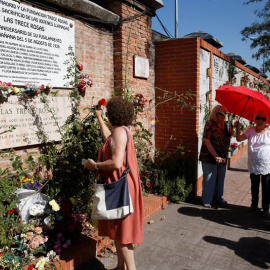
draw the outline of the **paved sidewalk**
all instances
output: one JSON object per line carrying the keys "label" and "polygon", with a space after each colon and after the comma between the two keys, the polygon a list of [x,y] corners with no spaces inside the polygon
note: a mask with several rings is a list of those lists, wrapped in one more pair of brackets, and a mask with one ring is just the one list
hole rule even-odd
{"label": "paved sidewalk", "polygon": [[[259,212],[255,212],[251,213],[247,212],[250,201],[250,185],[249,174],[247,170],[247,157],[245,156],[234,165],[231,169],[227,171],[225,183],[225,193],[224,198],[229,201],[227,206],[216,209],[207,209],[201,206],[200,200],[196,199],[189,203],[171,204],[152,218],[154,222],[153,224],[145,224],[145,239],[143,244],[135,249],[135,258],[137,270],[213,270],[270,269],[270,221],[262,218]],[[111,269],[115,267],[117,262],[117,256],[112,254],[108,253],[106,258],[98,258],[82,269],[83,270]]]}

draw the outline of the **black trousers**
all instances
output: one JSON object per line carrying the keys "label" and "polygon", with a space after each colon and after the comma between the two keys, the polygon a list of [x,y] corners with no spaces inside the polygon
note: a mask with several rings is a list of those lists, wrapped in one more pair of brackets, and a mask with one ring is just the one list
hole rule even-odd
{"label": "black trousers", "polygon": [[251,184],[251,188],[252,202],[251,206],[254,207],[258,207],[259,195],[259,191],[260,181],[261,179],[262,187],[262,207],[264,211],[268,211],[269,210],[270,198],[270,174],[264,175],[257,175],[252,173],[250,174]]}

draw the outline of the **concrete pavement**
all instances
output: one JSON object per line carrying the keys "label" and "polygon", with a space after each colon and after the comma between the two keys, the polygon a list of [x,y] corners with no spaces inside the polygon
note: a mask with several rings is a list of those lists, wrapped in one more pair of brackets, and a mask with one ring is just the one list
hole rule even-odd
{"label": "concrete pavement", "polygon": [[[253,212],[251,213],[247,211],[250,204],[250,185],[249,174],[247,170],[247,157],[245,156],[234,165],[226,174],[224,199],[228,200],[228,205],[220,207],[217,211],[215,208],[207,209],[202,207],[199,197],[188,203],[171,204],[152,218],[153,224],[145,224],[145,239],[143,244],[135,249],[135,258],[137,270],[224,270],[228,269],[237,270],[270,269],[270,221],[261,217],[260,212]],[[108,251],[106,258],[98,258],[80,270],[111,269],[115,267],[117,262],[117,256]]]}

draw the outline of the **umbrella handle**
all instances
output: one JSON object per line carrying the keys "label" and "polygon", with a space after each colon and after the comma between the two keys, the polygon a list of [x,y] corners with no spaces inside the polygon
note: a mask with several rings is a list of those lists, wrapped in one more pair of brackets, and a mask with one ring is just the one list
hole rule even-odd
{"label": "umbrella handle", "polygon": [[[249,96],[244,107],[240,115],[240,118],[242,118],[242,114],[244,111],[249,101],[250,97]],[[239,120],[240,120],[240,119],[239,118]]]}

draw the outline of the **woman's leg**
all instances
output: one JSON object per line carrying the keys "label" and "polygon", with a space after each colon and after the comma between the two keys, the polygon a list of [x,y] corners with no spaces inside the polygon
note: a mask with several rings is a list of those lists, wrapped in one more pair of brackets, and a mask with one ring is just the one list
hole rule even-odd
{"label": "woman's leg", "polygon": [[264,211],[269,211],[270,197],[270,174],[266,174],[268,175],[263,175],[261,176],[262,184],[262,207]]}
{"label": "woman's leg", "polygon": [[256,175],[252,173],[250,174],[251,184],[251,194],[252,196],[251,207],[256,208],[258,207],[259,195],[260,178],[260,175]]}
{"label": "woman's leg", "polygon": [[224,184],[226,172],[226,164],[219,164],[219,184],[218,189],[219,187],[218,194],[218,199],[220,202],[222,198],[224,193]]}
{"label": "woman's leg", "polygon": [[[131,244],[125,245],[120,242],[120,240],[115,240],[115,243],[117,251],[118,260],[118,264],[115,270],[126,270],[124,269],[131,270],[136,270],[135,264],[134,255],[133,245]],[[125,267],[126,265],[126,269]]]}
{"label": "woman's leg", "polygon": [[202,200],[203,204],[211,204],[214,196],[216,179],[217,171],[217,166],[216,164],[206,163],[203,162],[202,164],[203,174],[203,181]]}

